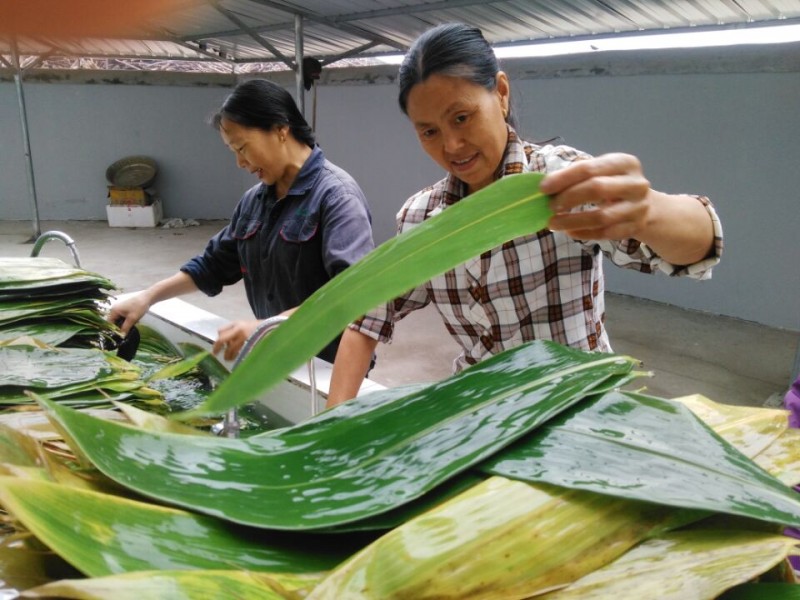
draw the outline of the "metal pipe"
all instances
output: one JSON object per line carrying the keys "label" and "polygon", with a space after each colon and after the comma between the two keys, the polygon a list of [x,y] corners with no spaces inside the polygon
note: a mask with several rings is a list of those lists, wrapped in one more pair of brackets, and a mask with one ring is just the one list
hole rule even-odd
{"label": "metal pipe", "polygon": [[22,81],[22,72],[16,42],[13,42],[12,49],[16,70],[14,77],[16,87],[20,118],[24,151],[26,159],[28,188],[33,210],[33,233],[32,240],[39,238],[41,232],[37,196],[30,143],[25,99]]}
{"label": "metal pipe", "polygon": [[65,233],[60,231],[51,230],[44,233],[37,237],[35,241],[34,246],[31,252],[31,257],[37,257],[45,243],[53,239],[57,239],[63,242],[67,247],[72,255],[73,261],[76,267],[81,268],[80,260],[77,248],[73,239]]}
{"label": "metal pipe", "polygon": [[295,26],[295,68],[297,96],[297,105],[302,115],[305,116],[305,96],[303,72],[304,44],[303,23],[303,16],[297,13],[294,20]]}
{"label": "metal pipe", "polygon": [[[246,340],[237,357],[232,370],[236,368],[241,362],[263,338],[289,317],[278,315],[262,321],[250,337]],[[238,437],[241,426],[238,417],[238,410],[234,407],[226,413],[221,424],[214,425],[213,431],[219,435],[232,438]],[[308,362],[308,367],[312,408],[311,412],[312,416],[317,414],[317,393],[314,360],[313,356]]]}

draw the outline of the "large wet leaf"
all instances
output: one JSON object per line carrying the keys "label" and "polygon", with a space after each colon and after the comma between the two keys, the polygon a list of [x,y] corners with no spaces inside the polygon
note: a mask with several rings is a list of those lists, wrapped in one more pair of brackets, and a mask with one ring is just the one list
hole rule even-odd
{"label": "large wet leaf", "polygon": [[310,537],[297,534],[290,538],[278,533],[231,526],[216,519],[179,510],[46,482],[0,476],[0,504],[40,540],[87,576],[98,576],[151,569],[221,569],[286,572],[316,572],[329,569],[353,552],[351,542],[340,537]]}
{"label": "large wet leaf", "polygon": [[449,207],[440,214],[420,224],[412,230],[387,241],[311,295],[288,320],[260,342],[236,369],[235,376],[228,378],[206,402],[192,412],[202,414],[218,414],[227,409],[254,401],[265,391],[285,378],[342,332],[348,324],[375,307],[488,250],[516,237],[532,234],[544,228],[552,214],[547,197],[537,189],[543,176],[539,173],[524,173],[503,178]]}
{"label": "large wet leaf", "polygon": [[766,448],[758,453],[752,460],[762,468],[773,475],[787,486],[795,486],[800,484],[800,429],[786,429],[781,436]]}
{"label": "large wet leaf", "polygon": [[[751,580],[763,573],[792,553],[794,540],[777,534],[747,531],[694,531],[672,532],[658,539],[651,540],[630,551],[609,565],[586,576],[564,590],[543,596],[547,600],[579,600],[609,598],[620,600],[638,600],[644,598],[657,598],[661,600],[712,600],[731,587]],[[759,594],[756,598],[770,598]]]}
{"label": "large wet leaf", "polygon": [[387,533],[337,568],[308,596],[308,600],[391,600],[433,598],[522,599],[565,585],[613,560],[636,544],[682,521],[679,511],[646,503],[617,499],[582,491],[522,483],[495,477]]}
{"label": "large wet leaf", "polygon": [[95,331],[83,325],[76,323],[68,323],[60,322],[48,323],[38,320],[34,323],[30,323],[7,327],[0,329],[0,340],[14,340],[23,337],[30,337],[52,346],[57,346],[63,343],[77,335],[96,335]]}
{"label": "large wet leaf", "polygon": [[673,399],[687,407],[713,429],[716,433],[729,442],[758,465],[788,486],[800,485],[800,430],[788,427],[788,410],[728,405],[715,402],[701,395],[692,395]]}
{"label": "large wet leaf", "polygon": [[676,506],[736,514],[781,524],[800,526],[800,497],[716,434],[683,405],[652,397],[612,392],[568,410],[483,465],[488,473],[534,482],[543,482]]}
{"label": "large wet leaf", "polygon": [[383,392],[377,392],[374,408],[367,397],[337,407],[304,424],[241,440],[149,432],[99,420],[46,401],[42,402],[66,434],[66,439],[109,477],[145,495],[244,524],[279,529],[326,528],[380,514],[414,500],[437,485],[486,458],[582,398],[608,378],[631,371],[633,360],[610,355],[577,351],[549,342],[534,342],[494,356],[446,380],[390,402],[381,402]]}
{"label": "large wet leaf", "polygon": [[0,387],[9,386],[42,389],[48,389],[81,382],[94,381],[114,374],[114,369],[107,355],[99,351],[76,349],[43,349],[31,346],[8,346],[0,348]]}
{"label": "large wet leaf", "polygon": [[700,395],[695,394],[674,399],[688,408],[719,435],[731,443],[747,456],[754,457],[778,439],[788,428],[788,410],[722,404]]}
{"label": "large wet leaf", "polygon": [[143,600],[203,600],[229,598],[240,600],[300,600],[299,590],[313,587],[319,580],[321,576],[272,573],[263,573],[236,571],[144,571],[135,573],[82,580],[59,581],[26,592],[27,598],[55,598],[81,600]]}

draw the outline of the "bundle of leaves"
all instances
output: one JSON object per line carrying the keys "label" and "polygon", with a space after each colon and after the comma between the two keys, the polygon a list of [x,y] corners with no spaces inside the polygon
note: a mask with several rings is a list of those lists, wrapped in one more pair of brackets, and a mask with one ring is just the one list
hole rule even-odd
{"label": "bundle of leaves", "polygon": [[0,258],[0,342],[27,336],[53,346],[77,347],[81,348],[98,347],[105,340],[111,340],[117,329],[103,317],[101,308],[115,286],[111,281],[97,274],[68,265],[59,259],[39,257],[24,258]]}
{"label": "bundle of leaves", "polygon": [[112,401],[135,401],[145,405],[161,406],[163,402],[161,393],[151,388],[141,379],[139,367],[124,360],[109,352],[97,349],[51,347],[29,337],[0,343],[0,411],[17,409],[35,404],[30,394],[34,394],[75,407],[111,406]]}

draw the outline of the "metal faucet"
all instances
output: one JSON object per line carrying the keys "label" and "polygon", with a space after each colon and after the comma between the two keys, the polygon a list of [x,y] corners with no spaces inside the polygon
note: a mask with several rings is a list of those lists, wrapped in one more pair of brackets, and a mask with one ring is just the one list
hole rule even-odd
{"label": "metal faucet", "polygon": [[[254,346],[279,325],[286,320],[286,316],[279,315],[263,320],[253,333],[245,342],[237,357],[232,369],[233,371],[252,350]],[[234,407],[226,413],[222,422],[212,428],[215,434],[231,438],[239,437],[241,426],[238,416],[238,410]],[[311,416],[317,415],[317,390],[315,372],[314,357],[308,360],[308,368],[311,397]]]}
{"label": "metal faucet", "polygon": [[64,232],[53,230],[42,233],[36,240],[31,253],[31,257],[37,257],[39,254],[43,246],[50,240],[57,239],[63,242],[69,250],[72,256],[74,264],[77,268],[81,268],[79,255],[74,240]]}

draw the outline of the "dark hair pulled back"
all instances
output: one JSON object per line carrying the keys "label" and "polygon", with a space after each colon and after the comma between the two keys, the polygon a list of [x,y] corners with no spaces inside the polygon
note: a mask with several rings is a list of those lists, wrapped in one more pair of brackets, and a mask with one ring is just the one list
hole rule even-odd
{"label": "dark hair pulled back", "polygon": [[299,141],[313,148],[315,144],[315,136],[289,92],[282,87],[270,81],[262,79],[253,79],[238,84],[226,99],[217,113],[213,115],[210,121],[213,127],[219,131],[223,118],[246,127],[270,131],[276,126],[288,126],[293,137]]}
{"label": "dark hair pulled back", "polygon": [[[405,56],[398,73],[399,91],[398,99],[401,110],[407,115],[407,101],[411,90],[416,84],[424,82],[432,75],[439,75],[465,79],[490,91],[495,91],[497,84],[497,75],[500,70],[499,64],[492,48],[478,28],[459,23],[448,23],[431,28],[417,38]],[[507,122],[512,123],[512,112],[509,108]]]}

